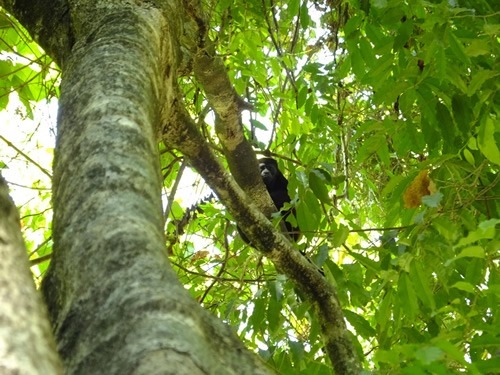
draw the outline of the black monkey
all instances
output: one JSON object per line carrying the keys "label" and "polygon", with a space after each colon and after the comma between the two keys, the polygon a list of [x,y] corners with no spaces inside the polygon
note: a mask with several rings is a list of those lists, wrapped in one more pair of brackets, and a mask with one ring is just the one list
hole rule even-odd
{"label": "black monkey", "polygon": [[[291,199],[288,193],[287,187],[288,185],[288,181],[279,169],[276,160],[269,158],[261,158],[259,161],[259,167],[261,172],[261,176],[272,199],[277,209],[281,210],[285,203],[291,202]],[[286,219],[291,213],[295,214],[295,209],[293,208],[282,213],[288,233],[296,241],[299,237],[299,228],[294,228],[290,222],[286,221]]]}
{"label": "black monkey", "polygon": [[[292,201],[287,191],[288,181],[279,169],[276,160],[267,157],[258,159],[261,176],[272,199],[277,209],[281,210],[285,203]],[[294,228],[286,219],[291,213],[295,214],[295,209],[292,208],[281,213],[285,221],[285,225],[290,236],[296,241],[299,237],[299,228]],[[238,227],[238,229],[242,238],[245,242],[249,243],[248,239]]]}

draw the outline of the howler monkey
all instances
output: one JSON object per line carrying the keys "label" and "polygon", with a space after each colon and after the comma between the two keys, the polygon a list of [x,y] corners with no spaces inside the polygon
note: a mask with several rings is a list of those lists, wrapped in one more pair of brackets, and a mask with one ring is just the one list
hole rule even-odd
{"label": "howler monkey", "polygon": [[[258,159],[261,176],[266,186],[267,190],[273,201],[277,209],[281,210],[285,203],[292,201],[287,191],[288,181],[279,169],[276,160],[267,157]],[[299,237],[299,228],[294,228],[286,219],[291,213],[295,213],[295,209],[292,208],[281,213],[285,221],[285,225],[290,236],[296,241]],[[249,243],[248,239],[238,227],[238,229],[242,238],[245,242]]]}

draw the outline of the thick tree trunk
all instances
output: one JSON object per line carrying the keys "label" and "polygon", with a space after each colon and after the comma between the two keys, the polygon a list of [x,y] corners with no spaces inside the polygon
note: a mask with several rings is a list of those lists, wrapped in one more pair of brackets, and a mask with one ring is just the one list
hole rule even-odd
{"label": "thick tree trunk", "polygon": [[[68,0],[47,1],[33,13],[29,3],[0,1],[24,23],[63,68],[57,143],[54,170],[54,256],[43,286],[59,348],[67,372],[80,374],[147,373],[268,373],[267,369],[242,344],[228,328],[202,310],[187,294],[177,280],[164,252],[163,225],[160,197],[161,182],[156,144],[161,131],[169,144],[181,150],[217,193],[239,224],[251,229],[257,247],[304,291],[315,307],[322,330],[326,349],[338,374],[358,374],[360,365],[349,337],[335,289],[273,227],[256,207],[250,207],[242,191],[223,169],[183,107],[176,85],[176,73],[179,68],[179,40],[206,40],[191,30],[182,30],[184,11],[178,2]],[[206,53],[205,46],[199,45],[195,61],[197,76],[204,84],[208,96],[222,121],[217,130],[229,161],[245,160],[234,173],[252,198],[267,195],[257,173],[248,185],[243,177],[254,160],[247,155],[253,152],[244,139],[239,118],[243,106],[230,86],[218,96],[211,84],[218,70]],[[185,4],[198,27],[204,30],[199,4],[187,0]],[[257,199],[259,209],[266,207],[265,199]],[[227,76],[215,84],[229,86]]]}
{"label": "thick tree trunk", "polygon": [[[67,373],[74,374],[246,374],[263,374],[269,372],[255,355],[249,352],[229,328],[203,310],[188,294],[179,282],[165,255],[160,194],[161,185],[156,128],[163,103],[173,100],[172,88],[176,66],[175,46],[179,37],[175,17],[180,14],[179,9],[158,9],[149,5],[114,5],[110,0],[102,8],[91,2],[75,2],[70,7],[79,13],[70,14],[75,32],[73,50],[64,60],[54,172],[54,245],[53,258],[43,288],[59,349]],[[165,13],[171,15],[167,25],[164,17]]]}
{"label": "thick tree trunk", "polygon": [[0,299],[1,303],[0,314],[0,373],[5,375],[14,374],[30,375],[35,374],[62,374],[62,367],[55,351],[55,345],[47,318],[47,312],[35,287],[29,268],[26,249],[20,231],[19,219],[16,208],[9,196],[7,186],[0,175]]}

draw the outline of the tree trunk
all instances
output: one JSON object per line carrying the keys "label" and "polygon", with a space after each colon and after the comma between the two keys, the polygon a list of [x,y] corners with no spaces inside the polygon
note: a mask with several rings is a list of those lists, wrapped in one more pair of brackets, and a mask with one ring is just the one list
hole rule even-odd
{"label": "tree trunk", "polygon": [[1,303],[0,316],[0,373],[5,375],[12,374],[62,374],[62,367],[55,351],[55,345],[47,317],[47,312],[35,287],[29,268],[26,249],[20,231],[19,219],[16,208],[9,196],[7,186],[0,175],[0,299]]}
{"label": "tree trunk", "polygon": [[[52,263],[43,282],[43,291],[66,372],[73,374],[156,373],[262,374],[270,372],[255,355],[251,354],[229,328],[203,310],[186,292],[168,263],[164,247],[160,168],[157,147],[159,136],[164,136],[169,144],[180,149],[212,187],[239,223],[248,228],[259,249],[306,293],[316,310],[329,356],[338,374],[358,374],[360,366],[349,336],[335,290],[320,274],[317,269],[296,251],[256,207],[250,207],[241,189],[223,169],[183,107],[176,84],[177,72],[186,61],[180,55],[180,39],[196,40],[196,31],[186,29],[193,24],[181,19],[185,13],[179,2],[138,2],[79,0],[45,2],[32,11],[31,4],[20,2],[4,4],[32,33],[63,69],[54,168],[53,194],[54,210],[53,235],[54,243]],[[249,160],[250,147],[239,147],[246,141],[238,131],[241,102],[227,108],[228,114],[213,100],[214,90],[208,84],[211,76],[203,73],[202,68],[208,63],[207,71],[213,68],[204,46],[188,42],[190,53],[196,52],[196,70],[224,124],[217,128],[229,161]],[[200,30],[205,28],[199,12],[199,4],[184,3]],[[254,198],[265,191],[256,172],[247,192]],[[238,147],[231,147],[233,140],[230,136],[238,133]],[[237,101],[233,88],[227,96]],[[237,175],[242,180],[245,163]]]}
{"label": "tree trunk", "polygon": [[[177,9],[162,10],[148,5],[115,5],[110,1],[97,5],[92,1],[70,2],[74,44],[70,53],[56,56],[63,64],[64,77],[62,81],[54,171],[54,217],[53,230],[54,248],[52,261],[43,284],[43,290],[66,373],[75,374],[264,374],[269,372],[260,360],[246,349],[231,329],[202,309],[187,293],[170,267],[165,253],[161,204],[161,180],[157,147],[157,131],[159,111],[163,103],[172,99],[172,85],[177,64],[176,50],[180,21],[174,17],[182,13]],[[164,14],[174,15],[167,25]]]}

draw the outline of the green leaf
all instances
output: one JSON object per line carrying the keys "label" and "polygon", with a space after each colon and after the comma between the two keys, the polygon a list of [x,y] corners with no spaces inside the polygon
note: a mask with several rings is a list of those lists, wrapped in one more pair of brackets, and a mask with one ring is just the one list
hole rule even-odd
{"label": "green leaf", "polygon": [[453,120],[448,109],[445,105],[440,102],[438,102],[436,106],[437,124],[441,131],[442,137],[444,141],[444,152],[448,152],[451,153],[456,151],[455,145],[454,143],[456,135],[456,128]]}
{"label": "green leaf", "polygon": [[267,320],[269,324],[269,329],[274,332],[275,331],[279,330],[281,327],[281,312],[282,304],[275,298],[272,297],[269,299],[269,303],[266,316],[267,316]]}
{"label": "green leaf", "polygon": [[3,81],[5,79],[12,73],[13,69],[13,65],[11,61],[7,60],[0,60],[0,77]]}
{"label": "green leaf", "polygon": [[333,234],[332,241],[332,246],[335,247],[339,247],[346,241],[349,234],[349,228],[342,224],[340,224],[337,231]]}
{"label": "green leaf", "polygon": [[350,58],[352,70],[355,75],[360,78],[362,78],[365,74],[365,64],[361,54],[357,48],[353,50],[352,50],[350,54]]}
{"label": "green leaf", "polygon": [[475,289],[473,285],[469,283],[460,281],[452,285],[451,287],[454,288],[470,293],[475,293]]}
{"label": "green leaf", "polygon": [[4,110],[7,106],[9,102],[10,94],[10,92],[12,88],[9,79],[0,79],[0,110]]}
{"label": "green leaf", "polygon": [[303,343],[299,342],[300,341],[289,340],[289,344],[293,359],[294,362],[296,366],[299,366],[302,360],[303,361],[304,359],[304,354],[305,352]]}
{"label": "green leaf", "polygon": [[301,229],[302,233],[307,237],[312,237],[314,233],[317,229],[320,221],[321,207],[319,204],[318,200],[310,188],[309,190],[308,188],[297,204],[296,216],[298,224]]}
{"label": "green leaf", "polygon": [[454,118],[460,132],[464,138],[468,138],[470,136],[470,132],[473,126],[473,110],[470,104],[471,100],[464,95],[457,94],[453,96],[452,101],[453,118]]}
{"label": "green leaf", "polygon": [[435,194],[423,196],[421,199],[422,203],[429,207],[435,208],[439,207],[439,205],[443,197],[443,193],[437,192]]}
{"label": "green leaf", "polygon": [[344,27],[344,29],[345,37],[349,37],[353,32],[357,32],[358,31],[363,19],[361,15],[355,15],[351,17],[350,17],[346,23]]}
{"label": "green leaf", "polygon": [[424,270],[421,264],[416,261],[413,261],[410,266],[410,277],[413,283],[418,297],[424,305],[432,311],[434,311],[436,308],[434,297],[434,295],[429,285],[430,276],[426,276]]}
{"label": "green leaf", "polygon": [[438,131],[438,126],[437,122],[436,115],[435,99],[432,94],[428,88],[421,87],[417,92],[418,103],[422,114],[420,123],[423,135],[426,143],[429,149],[433,151],[438,150],[438,145],[442,138]]}
{"label": "green leaf", "polygon": [[393,290],[389,289],[383,298],[378,308],[375,313],[377,323],[378,323],[380,331],[385,331],[388,325],[391,321],[391,309],[393,306]]}
{"label": "green leaf", "polygon": [[377,59],[375,53],[372,46],[368,40],[364,38],[362,38],[358,41],[359,43],[359,49],[364,60],[367,66],[371,66],[371,65],[376,63]]}
{"label": "green leaf", "polygon": [[289,11],[292,16],[297,15],[298,11],[299,11],[300,1],[301,0],[291,0],[286,3]]}
{"label": "green leaf", "polygon": [[432,221],[432,225],[438,232],[442,237],[450,242],[456,241],[459,231],[459,229],[456,223],[446,216],[438,216]]}
{"label": "green leaf", "polygon": [[338,175],[340,176],[336,176],[332,177],[331,181],[332,185],[338,187],[338,186],[346,181],[346,176],[344,175]]}
{"label": "green leaf", "polygon": [[[399,107],[401,111],[402,112],[409,117],[411,116],[412,110],[416,101],[417,97],[416,92],[414,88],[409,88],[404,92],[400,95],[399,102]],[[411,123],[410,121],[407,122]]]}
{"label": "green leaf", "polygon": [[303,29],[307,29],[311,21],[311,17],[310,17],[308,9],[308,3],[305,1],[304,1],[301,7],[300,16],[300,22],[301,26]]}
{"label": "green leaf", "polygon": [[379,263],[369,258],[357,253],[354,252],[350,254],[353,258],[357,260],[364,266],[369,270],[376,274],[379,274],[381,270]]}
{"label": "green leaf", "polygon": [[250,119],[250,121],[251,125],[257,129],[263,130],[267,130],[267,127],[261,122],[255,119]]}
{"label": "green leaf", "polygon": [[452,52],[459,61],[463,63],[468,65],[471,63],[469,58],[465,52],[465,49],[460,40],[456,37],[454,32],[449,28],[448,27],[446,34],[449,45]]}
{"label": "green leaf", "polygon": [[500,373],[500,357],[496,357],[486,360],[478,361],[474,362],[474,365],[478,368],[482,375],[483,374],[496,374]]}
{"label": "green leaf", "polygon": [[443,356],[443,352],[440,348],[434,347],[423,347],[415,352],[415,358],[417,359],[421,362],[427,365],[437,361]]}
{"label": "green leaf", "polygon": [[268,325],[265,323],[266,311],[269,300],[270,299],[261,297],[253,300],[254,307],[251,315],[249,319],[249,326],[258,332],[263,332]]}
{"label": "green leaf", "polygon": [[485,82],[499,75],[500,73],[496,71],[481,69],[473,75],[469,84],[467,94],[470,97],[476,93],[482,86]]}
{"label": "green leaf", "polygon": [[498,139],[495,138],[495,134],[499,132],[496,128],[492,118],[488,117],[484,119],[479,127],[478,139],[478,145],[480,150],[486,158],[496,165],[500,165],[500,151],[498,147]]}
{"label": "green leaf", "polygon": [[485,257],[485,251],[483,247],[479,246],[471,246],[464,249],[456,256],[452,259],[449,259],[449,260],[445,262],[445,266],[448,266],[455,261],[462,258],[467,258],[467,257],[484,259]]}
{"label": "green leaf", "polygon": [[0,29],[6,29],[11,27],[12,26],[12,22],[9,18],[5,13],[0,13]]}
{"label": "green leaf", "polygon": [[500,224],[500,219],[493,219],[489,220],[483,221],[478,225],[478,229],[469,232],[466,237],[461,238],[455,246],[455,248],[459,248],[479,241],[485,239],[493,239],[495,235],[496,231],[496,225]]}
{"label": "green leaf", "polygon": [[496,36],[500,33],[500,24],[496,23],[485,23],[483,27],[484,32],[488,35],[497,37]]}
{"label": "green leaf", "polygon": [[299,91],[297,97],[297,107],[299,108],[303,107],[307,97],[308,89],[305,85],[304,88],[303,86]]}
{"label": "green leaf", "polygon": [[419,310],[418,305],[417,297],[415,291],[411,282],[407,274],[403,272],[400,275],[398,285],[398,296],[400,300],[402,308],[410,320],[415,318]]}
{"label": "green leaf", "polygon": [[373,6],[380,9],[386,8],[388,4],[388,1],[386,0],[373,0]]}
{"label": "green leaf", "polygon": [[332,201],[329,195],[328,189],[325,185],[326,181],[322,173],[316,170],[312,170],[309,175],[309,182],[311,189],[319,200],[324,203],[331,205]]}
{"label": "green leaf", "polygon": [[375,86],[379,86],[391,73],[392,67],[394,63],[394,58],[392,54],[387,54],[378,58],[375,64],[369,67],[370,69],[368,73],[363,77],[363,81]]}
{"label": "green leaf", "polygon": [[483,247],[479,246],[473,246],[465,248],[460,252],[460,254],[454,259],[464,258],[462,257],[467,257],[484,258],[485,256],[485,252]]}
{"label": "green leaf", "polygon": [[396,50],[401,48],[405,46],[405,45],[409,39],[413,31],[413,22],[410,21],[412,20],[406,20],[408,21],[402,23],[398,31],[395,40],[394,38],[394,43],[393,48]]}
{"label": "green leaf", "polygon": [[[387,164],[387,160],[384,160],[388,155],[387,146],[387,140],[384,134],[378,132],[367,138],[362,144],[359,149],[357,162],[361,164],[363,162],[375,153],[379,155],[384,155],[383,161]],[[384,149],[386,151],[380,151]]]}
{"label": "green leaf", "polygon": [[488,40],[484,39],[475,39],[477,40],[472,40],[470,44],[465,49],[466,56],[475,57],[482,55],[487,55],[491,53],[492,53]]}
{"label": "green leaf", "polygon": [[346,318],[349,322],[355,329],[357,334],[361,336],[366,339],[369,339],[375,336],[376,331],[365,318],[349,310],[343,310]]}
{"label": "green leaf", "polygon": [[283,285],[282,283],[279,279],[275,281],[271,281],[269,284],[269,290],[271,297],[272,298],[279,302],[283,299],[284,292],[283,291]]}
{"label": "green leaf", "polygon": [[317,266],[322,267],[323,265],[329,257],[329,246],[326,244],[322,244],[324,245],[319,246],[315,257],[314,258],[314,262]]}
{"label": "green leaf", "polygon": [[171,207],[171,212],[168,214],[172,215],[173,218],[182,218],[183,215],[185,210],[180,205],[177,201],[174,201]]}
{"label": "green leaf", "polygon": [[493,238],[495,231],[497,225],[500,224],[500,219],[488,219],[490,220],[485,220],[480,222],[478,226],[478,228],[482,230],[483,232],[487,232],[488,233],[488,237],[483,237],[486,238]]}

